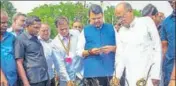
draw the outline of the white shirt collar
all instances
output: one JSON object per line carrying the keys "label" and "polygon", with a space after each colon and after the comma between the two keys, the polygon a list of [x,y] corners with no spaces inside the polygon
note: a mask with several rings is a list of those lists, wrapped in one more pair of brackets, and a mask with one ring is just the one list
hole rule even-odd
{"label": "white shirt collar", "polygon": [[133,21],[130,23],[130,27],[134,27],[135,23],[136,23],[137,17],[134,17]]}
{"label": "white shirt collar", "polygon": [[13,28],[11,27],[7,29],[8,32],[12,32],[13,30]]}
{"label": "white shirt collar", "polygon": [[[64,37],[60,34],[57,35],[59,36],[61,40],[64,40]],[[69,37],[73,36],[72,35],[69,31]]]}
{"label": "white shirt collar", "polygon": [[39,35],[38,38],[40,41],[47,42],[47,43],[51,42],[51,39],[47,40],[48,41],[43,40]]}

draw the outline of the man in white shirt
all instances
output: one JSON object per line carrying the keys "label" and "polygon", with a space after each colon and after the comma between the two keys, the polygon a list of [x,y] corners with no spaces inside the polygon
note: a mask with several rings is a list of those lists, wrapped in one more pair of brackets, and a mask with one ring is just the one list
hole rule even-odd
{"label": "man in white shirt", "polygon": [[122,2],[116,6],[115,13],[115,15],[120,22],[117,24],[122,26],[119,26],[119,30],[117,36],[118,38],[116,56],[115,63],[116,67],[115,70],[116,70],[114,74],[115,78],[113,77],[112,81],[116,82],[117,79],[119,81],[120,77],[121,78],[124,68],[126,68],[126,85],[128,84],[131,86],[141,86],[141,82],[143,81],[148,82],[145,84],[144,82],[142,86],[157,86],[159,85],[159,84],[161,69],[161,42],[155,24],[152,19],[148,17],[144,17],[138,18],[134,16],[132,8],[130,4],[125,2]]}
{"label": "man in white shirt", "polygon": [[12,23],[12,26],[6,30],[9,32],[10,32],[15,36],[17,36],[21,34],[24,30],[24,25],[25,27],[24,23],[26,19],[26,15],[20,12],[19,12],[13,15]]}
{"label": "man in white shirt", "polygon": [[48,24],[46,23],[42,23],[41,26],[39,33],[39,39],[43,47],[45,56],[47,62],[48,68],[49,77],[51,81],[51,82],[50,86],[55,86],[56,82],[55,81],[55,77],[54,79],[55,75],[54,72],[54,68],[57,64],[56,63],[56,58],[54,57],[52,48],[50,44],[51,44],[52,40],[50,38],[50,28]]}
{"label": "man in white shirt", "polygon": [[52,46],[54,53],[55,57],[57,58],[57,62],[59,67],[57,68],[59,68],[59,72],[58,72],[60,80],[60,85],[58,86],[74,86],[75,83],[74,82],[76,79],[76,77],[77,68],[76,64],[80,65],[77,63],[78,57],[76,55],[76,47],[78,39],[79,33],[81,33],[77,30],[69,30],[69,22],[67,18],[63,16],[56,18],[55,24],[57,28],[58,32],[58,35],[54,38],[52,42]]}

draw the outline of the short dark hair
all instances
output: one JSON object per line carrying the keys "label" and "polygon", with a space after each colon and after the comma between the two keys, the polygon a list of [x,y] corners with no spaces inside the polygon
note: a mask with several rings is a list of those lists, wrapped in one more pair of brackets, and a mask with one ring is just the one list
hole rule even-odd
{"label": "short dark hair", "polygon": [[103,13],[103,11],[100,5],[94,4],[93,3],[90,7],[88,13],[89,11],[89,15],[90,17],[90,13],[93,12],[95,14]]}
{"label": "short dark hair", "polygon": [[60,16],[56,18],[55,22],[55,26],[58,27],[58,23],[60,25],[62,25],[64,21],[68,22],[66,23],[69,24],[69,22],[67,18],[68,17],[62,16]]}
{"label": "short dark hair", "polygon": [[172,1],[170,0],[170,1],[167,2],[172,3]]}
{"label": "short dark hair", "polygon": [[34,22],[41,22],[40,18],[36,16],[28,16],[25,22],[25,26],[27,27],[31,25],[33,25]]}
{"label": "short dark hair", "polygon": [[158,12],[157,8],[153,5],[151,4],[149,4],[143,8],[142,12],[142,16],[152,16],[157,14]]}
{"label": "short dark hair", "polygon": [[74,24],[76,22],[81,22],[81,19],[77,18],[74,18],[73,23]]}
{"label": "short dark hair", "polygon": [[15,21],[19,16],[23,16],[26,17],[26,15],[20,12],[19,12],[13,15],[13,21]]}

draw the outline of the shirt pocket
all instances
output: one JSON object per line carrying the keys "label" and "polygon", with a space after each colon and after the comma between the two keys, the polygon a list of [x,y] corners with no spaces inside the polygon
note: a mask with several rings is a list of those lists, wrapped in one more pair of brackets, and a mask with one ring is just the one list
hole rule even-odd
{"label": "shirt pocket", "polygon": [[26,49],[26,53],[31,55],[38,56],[39,54],[40,52],[41,54],[41,50],[43,50],[41,45],[37,43],[32,41],[28,41]]}

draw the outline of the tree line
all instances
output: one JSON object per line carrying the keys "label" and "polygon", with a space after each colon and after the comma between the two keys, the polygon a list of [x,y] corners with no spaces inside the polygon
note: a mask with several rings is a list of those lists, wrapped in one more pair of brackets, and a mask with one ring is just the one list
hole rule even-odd
{"label": "tree line", "polygon": [[[79,3],[67,2],[66,3],[60,2],[62,3],[54,4],[47,4],[41,5],[37,7],[33,8],[31,12],[27,13],[27,16],[32,15],[38,16],[42,21],[49,24],[51,29],[51,38],[55,37],[57,35],[57,31],[54,23],[55,19],[59,16],[66,16],[69,20],[69,25],[71,29],[73,23],[75,19],[79,19],[82,23],[83,25],[87,25],[89,23],[88,14],[88,10],[89,6],[78,2]],[[12,3],[6,0],[2,0],[1,3],[1,8],[4,8],[7,12],[9,15],[9,25],[13,24],[12,23],[12,16],[16,13],[16,9],[12,4]],[[114,10],[115,6],[107,6],[105,10],[104,8],[104,18],[105,22],[113,24],[115,21]],[[141,16],[141,15],[140,11],[136,10],[134,10],[134,14],[137,16]]]}

